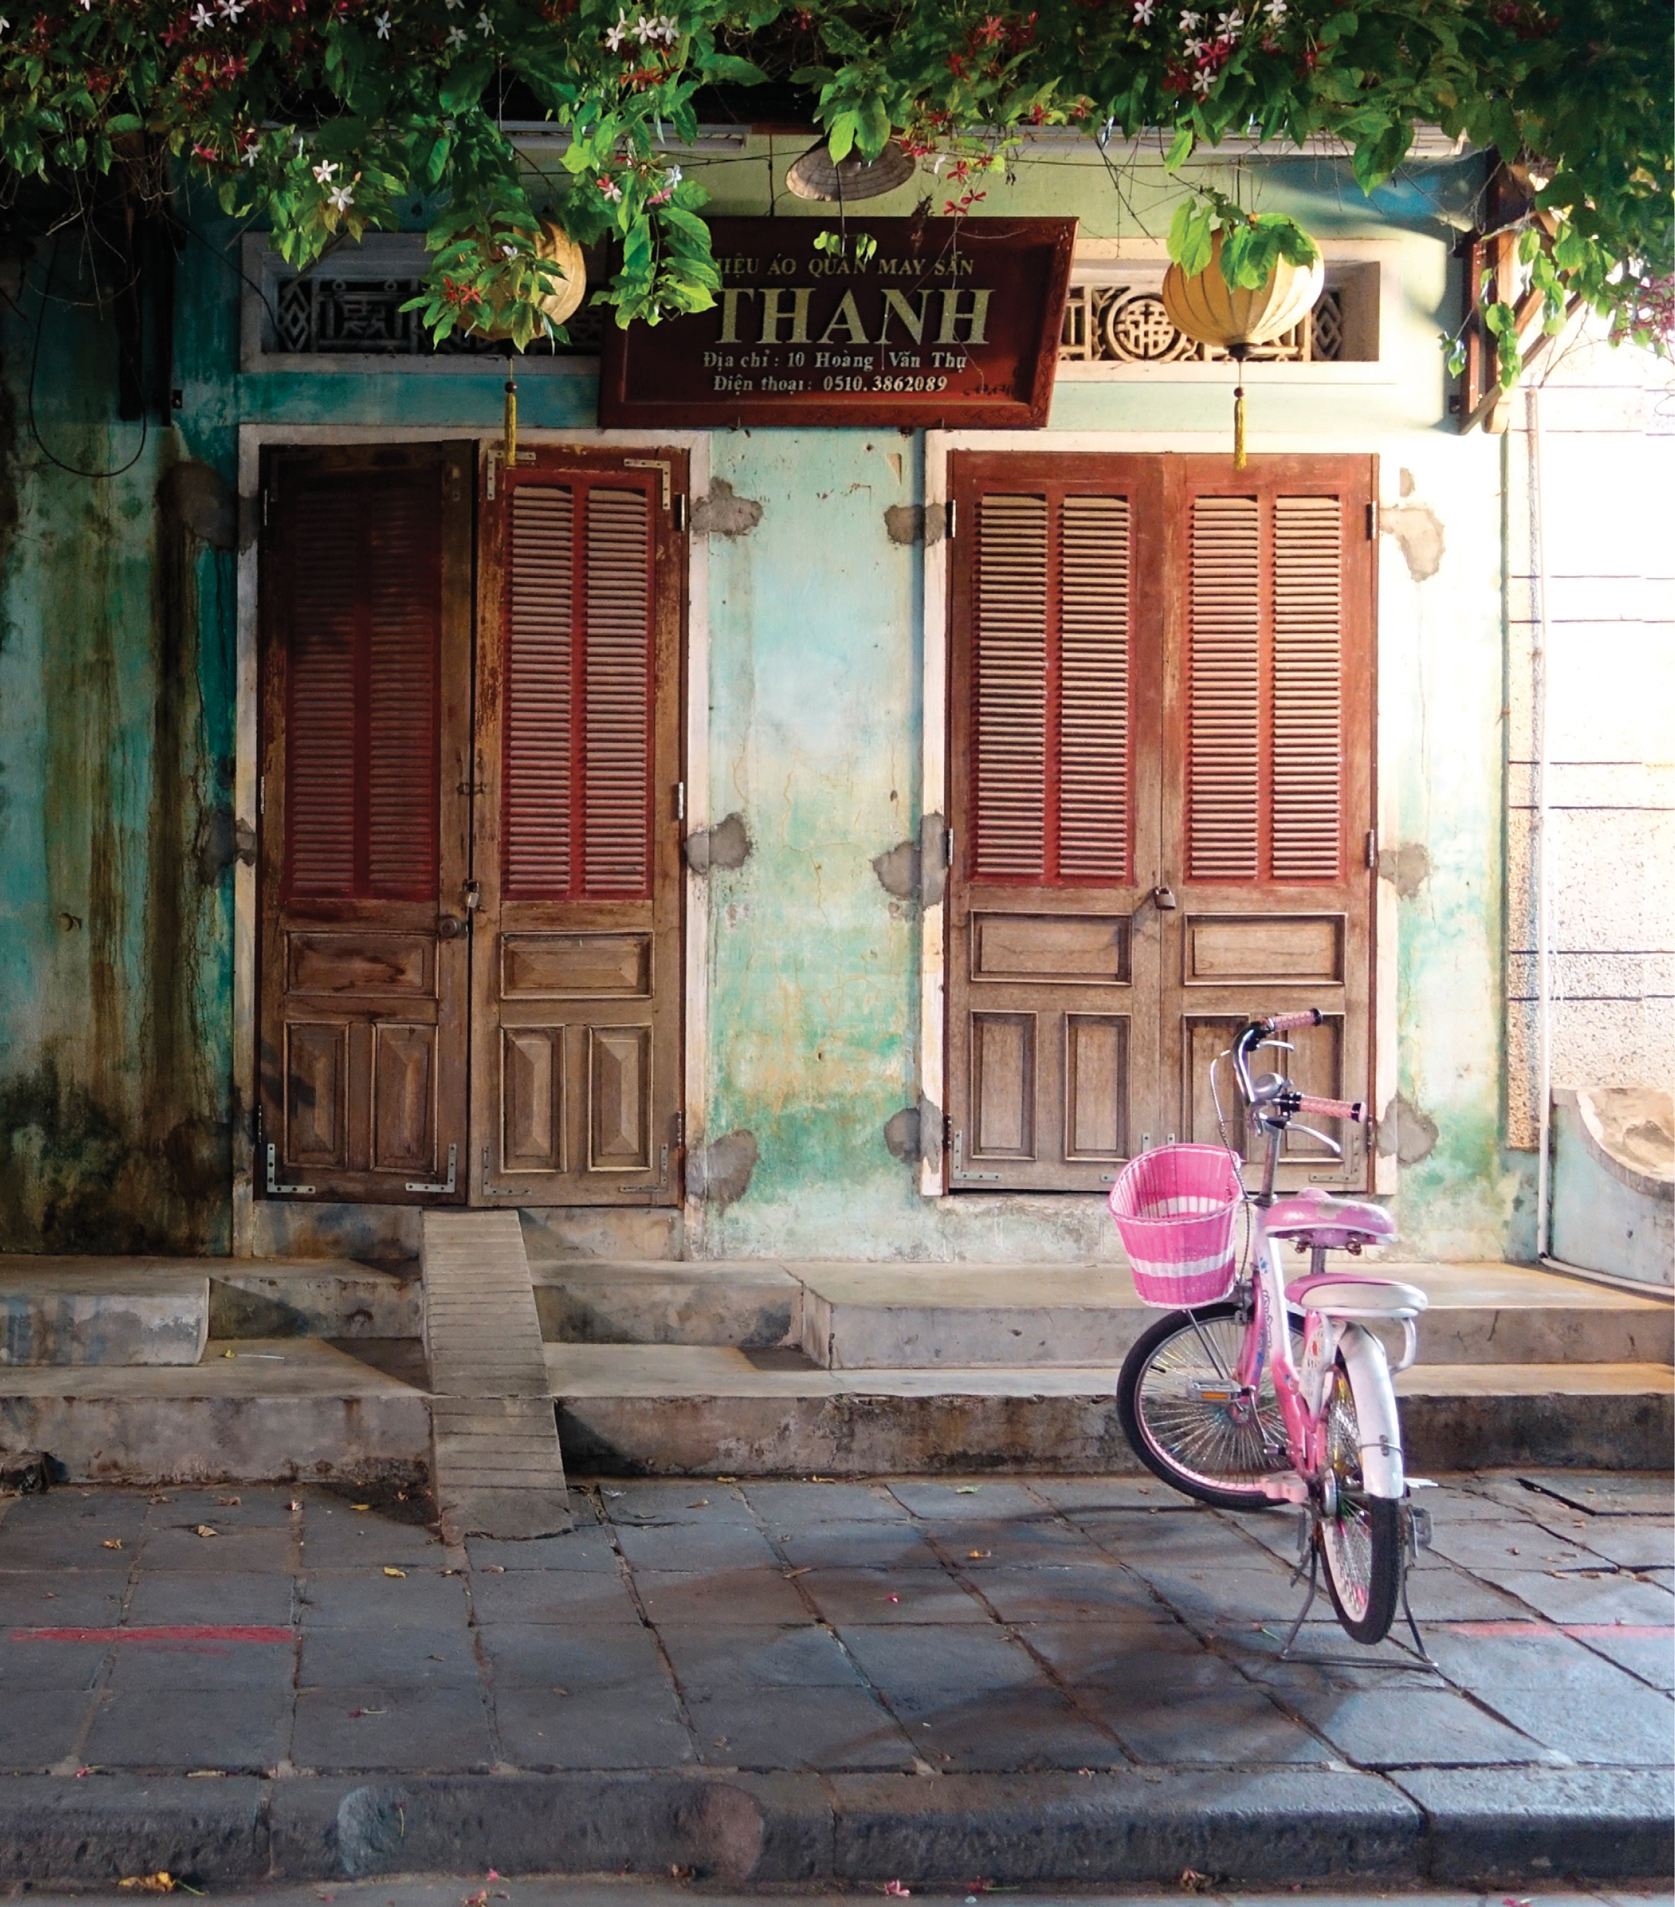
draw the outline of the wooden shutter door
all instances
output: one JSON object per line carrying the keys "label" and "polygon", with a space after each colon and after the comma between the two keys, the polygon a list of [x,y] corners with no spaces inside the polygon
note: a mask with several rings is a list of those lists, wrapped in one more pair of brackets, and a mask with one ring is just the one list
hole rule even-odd
{"label": "wooden shutter door", "polygon": [[466,1131],[468,945],[463,905],[468,845],[471,676],[471,447],[430,446],[271,454],[265,467],[262,584],[260,1056],[257,1194],[360,1200],[463,1199]]}
{"label": "wooden shutter door", "polygon": [[672,502],[686,493],[682,453],[637,460],[609,453],[540,451],[499,477],[481,524],[478,785],[474,870],[481,887],[474,956],[474,1196],[538,1204],[672,1204],[680,1198],[681,869],[677,796],[685,538],[673,529]]}
{"label": "wooden shutter door", "polygon": [[948,887],[950,1184],[951,1188],[1100,1189],[1155,1129],[1158,925],[1147,897],[1156,878],[1160,503],[1156,460],[1002,455],[955,457],[951,474],[958,532],[953,546],[951,720],[953,860]]}
{"label": "wooden shutter door", "polygon": [[[1370,1100],[1373,871],[1368,866],[1373,794],[1374,722],[1373,664],[1374,554],[1369,518],[1377,471],[1370,458],[1256,458],[1240,473],[1223,458],[1168,459],[1169,607],[1163,864],[1179,905],[1165,916],[1163,1050],[1171,1127],[1184,1138],[1215,1142],[1209,1064],[1248,1017],[1315,1006],[1326,1015],[1320,1028],[1292,1034],[1296,1052],[1272,1056],[1307,1092]],[[1289,1139],[1283,1183],[1367,1184],[1362,1135],[1331,1130],[1347,1147],[1342,1167],[1306,1136]]]}

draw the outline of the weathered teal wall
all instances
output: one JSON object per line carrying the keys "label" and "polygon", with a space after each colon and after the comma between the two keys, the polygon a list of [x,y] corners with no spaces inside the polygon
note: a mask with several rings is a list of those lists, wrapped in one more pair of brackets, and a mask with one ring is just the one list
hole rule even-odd
{"label": "weathered teal wall", "polygon": [[[501,373],[240,374],[237,363],[239,283],[235,235],[206,215],[179,260],[174,378],[182,405],[123,477],[91,482],[51,466],[26,421],[43,256],[0,329],[0,1249],[226,1249],[229,1236],[233,857],[242,850],[231,813],[236,540],[250,531],[228,507],[240,422],[491,429],[499,418]],[[762,512],[708,537],[710,816],[742,815],[752,848],[741,866],[709,875],[707,1140],[750,1133],[757,1159],[740,1197],[708,1206],[699,1249],[840,1256],[1084,1257],[1111,1247],[1097,1199],[920,1198],[907,1114],[918,1107],[919,910],[910,857],[920,829],[920,549],[887,530],[886,510],[923,499],[923,441],[895,433],[743,431],[712,438],[712,473]],[[1400,1114],[1385,1126],[1401,1153],[1403,1234],[1416,1250],[1495,1256],[1516,1236],[1527,1164],[1501,1150],[1501,529],[1497,446],[1453,433],[1437,337],[1449,310],[1448,236],[1425,212],[1435,179],[1375,210],[1329,167],[1270,172],[1267,203],[1298,209],[1322,235],[1401,238],[1400,322],[1384,340],[1386,382],[1251,378],[1253,432],[1382,453],[1385,497],[1404,504],[1382,549],[1380,761],[1400,830],[1386,869],[1400,891]],[[138,426],[114,424],[114,346],[97,313],[55,299],[40,330],[35,420],[53,455],[86,469],[113,468],[134,454]],[[1228,393],[1215,384],[1062,382],[1051,427],[1225,443]],[[1089,236],[1118,235],[1117,201],[1100,166],[1053,159],[993,188],[982,211],[1077,211]],[[592,423],[590,380],[529,375],[520,396],[526,430]],[[762,160],[711,169],[719,210],[762,210]],[[60,259],[54,294],[88,298]]]}

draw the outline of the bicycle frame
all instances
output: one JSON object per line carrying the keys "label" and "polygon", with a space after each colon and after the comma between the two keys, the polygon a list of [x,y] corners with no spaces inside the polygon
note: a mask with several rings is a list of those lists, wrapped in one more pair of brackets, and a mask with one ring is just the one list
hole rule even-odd
{"label": "bicycle frame", "polygon": [[[1265,1138],[1261,1191],[1247,1195],[1254,1209],[1252,1323],[1246,1333],[1235,1375],[1240,1385],[1255,1395],[1267,1359],[1295,1476],[1276,1476],[1270,1481],[1275,1496],[1303,1504],[1326,1468],[1325,1409],[1332,1368],[1340,1352],[1349,1368],[1360,1413],[1362,1482],[1368,1495],[1400,1499],[1406,1488],[1397,1408],[1388,1363],[1381,1344],[1365,1326],[1305,1307],[1305,1340],[1301,1365],[1293,1356],[1284,1276],[1279,1263],[1281,1244],[1266,1229],[1283,1136],[1291,1121],[1288,1101],[1297,1097],[1277,1075],[1253,1082],[1248,1057],[1262,1041],[1252,1038],[1249,1028],[1234,1048],[1234,1066],[1244,1104]],[[1322,1269],[1326,1252],[1317,1246],[1312,1254],[1314,1270]]]}

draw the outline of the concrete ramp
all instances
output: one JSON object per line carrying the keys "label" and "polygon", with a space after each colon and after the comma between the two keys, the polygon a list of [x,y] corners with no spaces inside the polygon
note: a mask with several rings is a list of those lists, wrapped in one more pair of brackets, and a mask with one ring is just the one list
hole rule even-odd
{"label": "concrete ramp", "polygon": [[430,1378],[435,1487],[444,1531],[454,1539],[473,1533],[508,1540],[558,1534],[571,1526],[556,1420],[530,1272],[518,1217],[512,1212],[426,1211],[423,1222],[424,1340]]}

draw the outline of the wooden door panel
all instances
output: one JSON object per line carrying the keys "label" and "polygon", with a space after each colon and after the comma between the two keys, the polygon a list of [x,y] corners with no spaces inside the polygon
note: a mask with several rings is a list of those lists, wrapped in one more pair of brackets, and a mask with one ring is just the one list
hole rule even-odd
{"label": "wooden door panel", "polygon": [[556,1204],[671,1204],[679,1199],[681,859],[678,803],[685,536],[674,529],[674,499],[685,490],[684,457],[677,452],[637,461],[612,452],[541,452],[499,478],[481,532],[477,806],[474,866],[482,894],[475,926],[473,1196]]}
{"label": "wooden door panel", "polygon": [[[1162,1037],[1168,1096],[1165,1128],[1205,1139],[1216,1132],[1206,1067],[1246,1018],[1314,1006],[1327,1017],[1321,1027],[1294,1035],[1295,1054],[1271,1056],[1307,1091],[1334,1097],[1371,1099],[1372,878],[1365,846],[1373,821],[1373,551],[1366,524],[1377,477],[1369,458],[1255,458],[1243,473],[1219,459],[1174,459],[1170,466],[1171,571],[1184,580],[1170,600],[1164,729],[1164,865],[1180,906],[1164,918]],[[1364,1187],[1368,1160],[1361,1133],[1332,1131],[1347,1147],[1342,1165],[1300,1133],[1287,1142],[1280,1183]]]}
{"label": "wooden door panel", "polygon": [[1159,722],[1161,489],[1154,459],[1024,456],[957,456],[952,469],[958,522],[972,527],[954,543],[950,746],[955,847],[949,885],[950,1185],[1101,1189],[1116,1175],[1133,1135],[1155,1123],[1158,930],[1150,895],[1158,877],[1156,748],[1136,746]]}
{"label": "wooden door panel", "polygon": [[261,1188],[275,1195],[404,1201],[442,1186],[466,1136],[468,946],[464,916],[470,794],[472,446],[436,445],[270,453],[263,468],[267,526],[262,546],[261,929]]}

